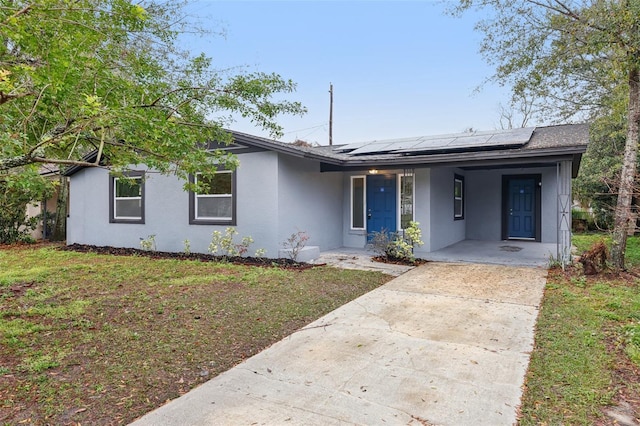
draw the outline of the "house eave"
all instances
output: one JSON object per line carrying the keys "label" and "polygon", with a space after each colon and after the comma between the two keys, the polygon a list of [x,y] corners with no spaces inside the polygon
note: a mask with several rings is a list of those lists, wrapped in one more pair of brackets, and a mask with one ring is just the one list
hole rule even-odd
{"label": "house eave", "polygon": [[472,152],[460,154],[441,154],[417,156],[400,156],[392,158],[374,159],[349,159],[340,163],[324,161],[320,169],[327,172],[334,171],[364,170],[373,168],[382,169],[390,169],[424,167],[458,167],[463,168],[508,165],[546,164],[554,164],[559,161],[576,160],[586,150],[585,146],[534,150],[511,151],[491,152]]}

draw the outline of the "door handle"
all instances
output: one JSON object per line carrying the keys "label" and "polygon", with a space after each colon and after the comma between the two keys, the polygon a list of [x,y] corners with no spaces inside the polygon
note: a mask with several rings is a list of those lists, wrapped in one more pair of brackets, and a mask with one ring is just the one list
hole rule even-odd
{"label": "door handle", "polygon": [[372,216],[371,209],[368,209],[367,215],[367,219],[371,219]]}

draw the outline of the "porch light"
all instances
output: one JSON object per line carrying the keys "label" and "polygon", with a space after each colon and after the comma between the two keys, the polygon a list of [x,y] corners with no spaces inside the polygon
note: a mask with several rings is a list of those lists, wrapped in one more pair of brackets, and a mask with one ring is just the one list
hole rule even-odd
{"label": "porch light", "polygon": [[378,170],[376,169],[371,169],[367,172],[370,174],[378,174]]}

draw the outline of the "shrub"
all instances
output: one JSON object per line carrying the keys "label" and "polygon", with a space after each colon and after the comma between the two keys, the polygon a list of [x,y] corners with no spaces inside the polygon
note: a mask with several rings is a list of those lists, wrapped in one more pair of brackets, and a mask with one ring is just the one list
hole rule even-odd
{"label": "shrub", "polygon": [[26,210],[28,204],[41,201],[50,195],[52,191],[52,184],[39,176],[37,171],[27,171],[21,176],[8,174],[0,176],[0,243],[9,244],[17,242],[34,242],[30,234],[38,225],[39,219],[35,217],[27,217]]}
{"label": "shrub", "polygon": [[156,249],[155,234],[151,234],[153,235],[149,235],[145,240],[141,236],[140,239],[140,245],[142,250],[149,251],[156,251]]}
{"label": "shrub", "polygon": [[408,227],[401,231],[390,233],[384,229],[379,232],[375,231],[370,234],[370,240],[367,247],[379,255],[378,256],[384,257],[390,260],[396,260],[414,262],[415,258],[413,251],[414,247],[423,245],[422,237],[418,222],[411,221]]}
{"label": "shrub", "polygon": [[310,238],[305,231],[300,231],[291,234],[282,244],[284,248],[288,250],[288,253],[291,260],[297,261],[298,255],[301,250],[305,247],[307,242]]}
{"label": "shrub", "polygon": [[219,231],[214,231],[212,235],[212,240],[208,248],[209,252],[214,255],[218,255],[224,258],[238,256],[242,256],[246,254],[250,246],[254,241],[252,237],[249,236],[243,237],[240,243],[234,242],[234,237],[239,234],[234,227],[227,227],[224,234]]}

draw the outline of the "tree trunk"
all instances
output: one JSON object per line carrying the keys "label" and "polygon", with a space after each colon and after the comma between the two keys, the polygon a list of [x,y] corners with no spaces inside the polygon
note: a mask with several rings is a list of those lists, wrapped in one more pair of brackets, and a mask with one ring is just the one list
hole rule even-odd
{"label": "tree trunk", "polygon": [[625,269],[625,255],[629,222],[632,218],[631,208],[636,171],[637,154],[640,130],[640,67],[634,66],[629,73],[629,86],[628,123],[624,155],[619,185],[617,202],[615,210],[615,216],[613,238],[611,250],[612,261],[615,272],[619,272]]}
{"label": "tree trunk", "polygon": [[61,174],[59,178],[58,195],[56,209],[55,223],[52,235],[51,240],[56,241],[64,241],[66,238],[66,225],[67,211],[68,189],[68,184],[67,177]]}

